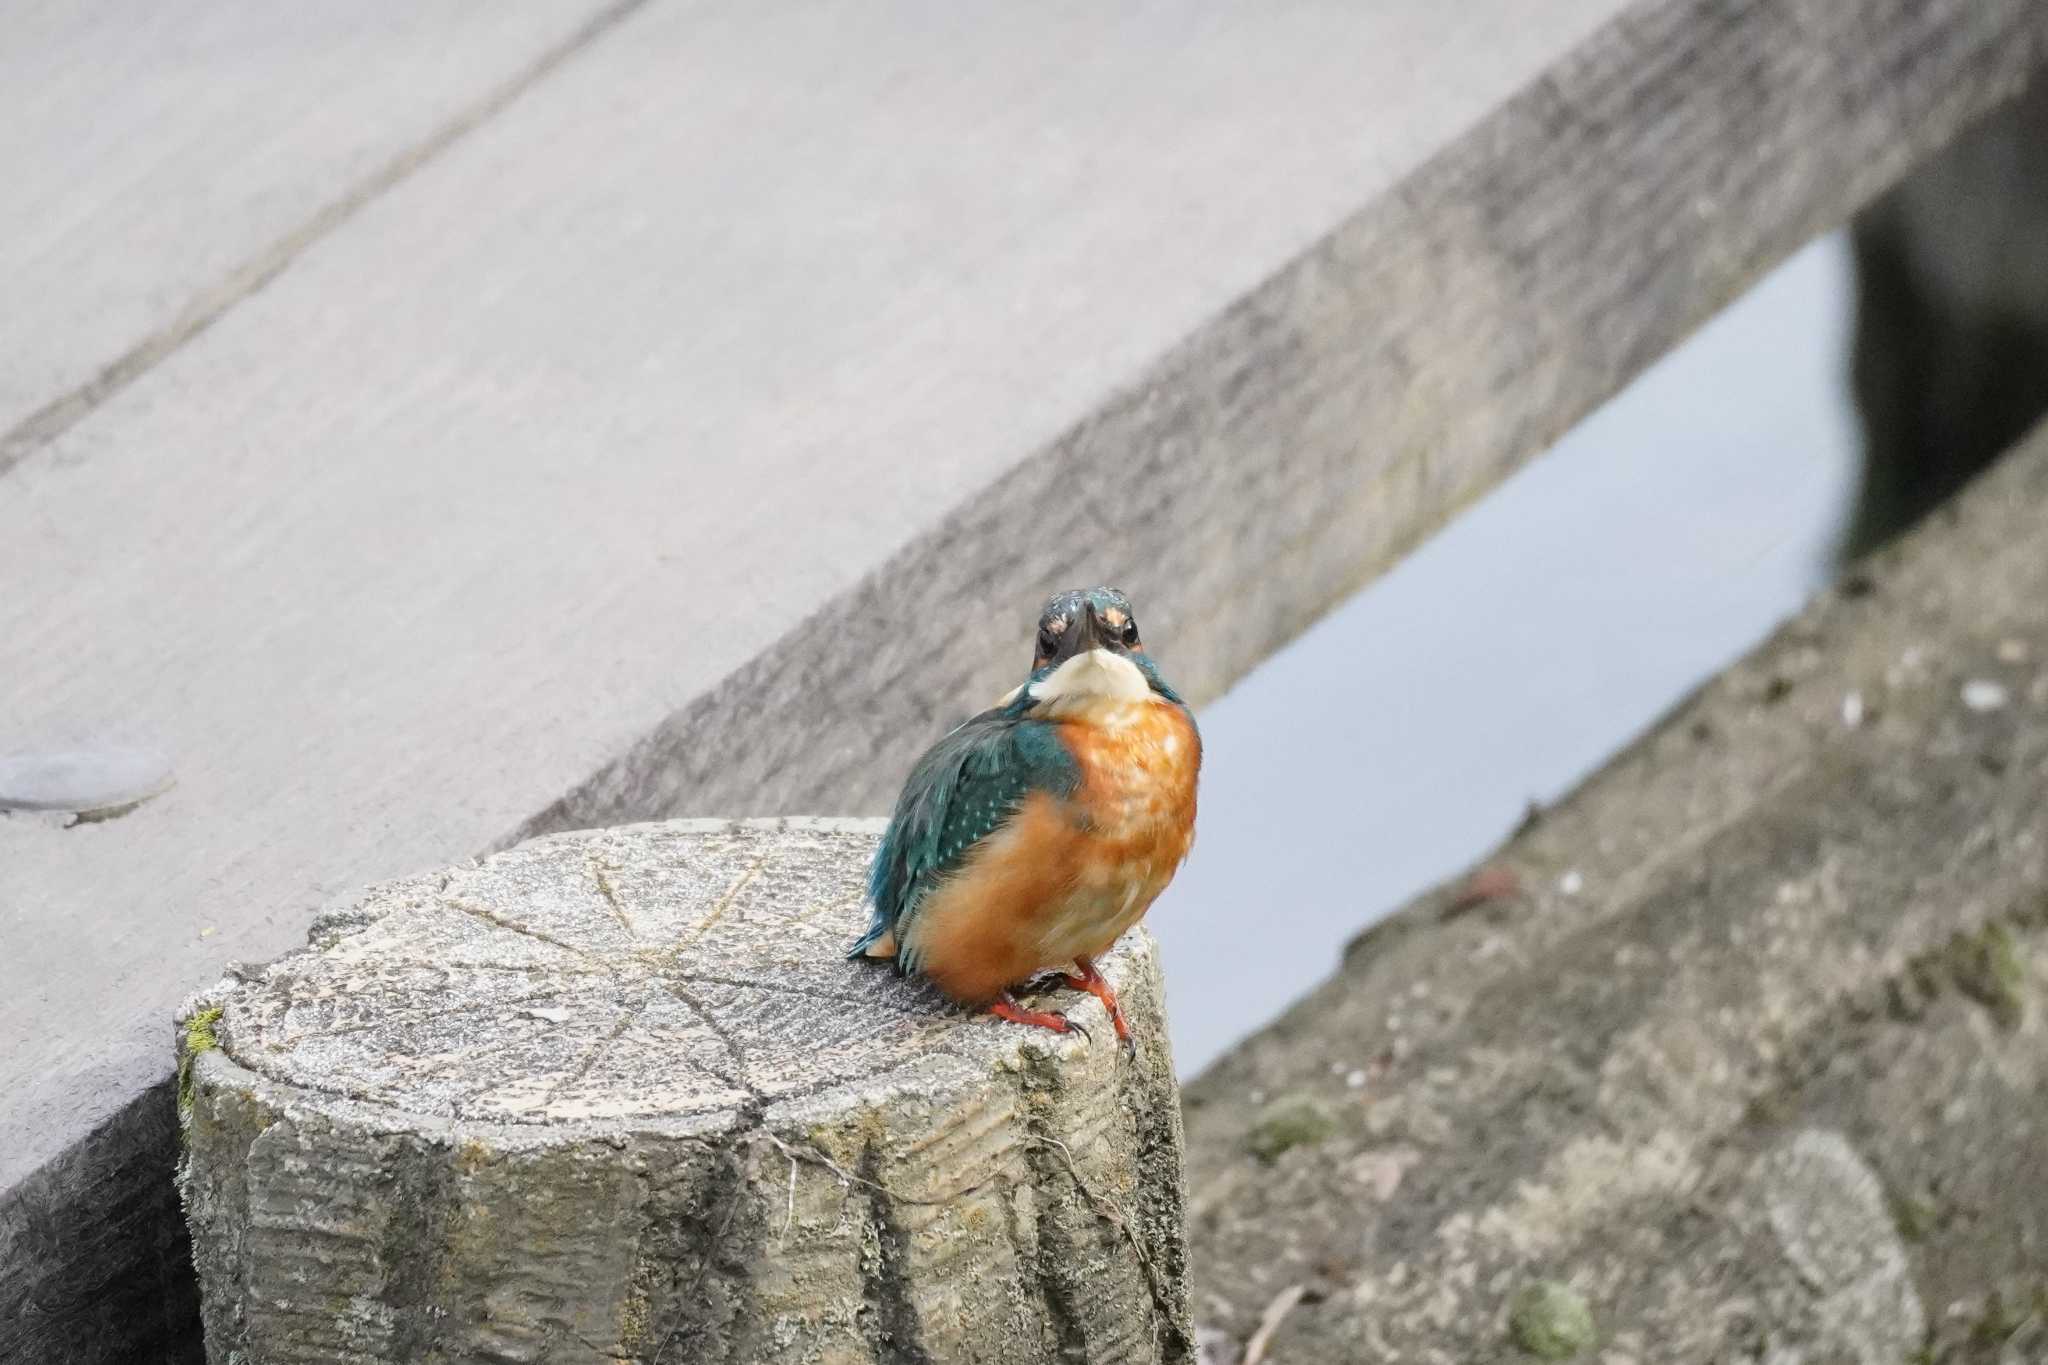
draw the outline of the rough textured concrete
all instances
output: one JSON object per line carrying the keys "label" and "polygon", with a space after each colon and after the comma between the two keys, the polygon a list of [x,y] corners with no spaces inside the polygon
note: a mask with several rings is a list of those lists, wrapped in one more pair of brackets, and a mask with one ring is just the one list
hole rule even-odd
{"label": "rough textured concrete", "polygon": [[1465,878],[1363,934],[1334,978],[1187,1091],[1195,1309],[1215,1360],[1230,1360],[1276,1302],[1286,1309],[1269,1338],[1273,1360],[1499,1361],[1560,1352],[1571,1300],[1583,1300],[1595,1327],[1589,1362],[2033,1362],[2048,1351],[2048,895],[2048,429],[1930,524],[1853,575]]}
{"label": "rough textured concrete", "polygon": [[1094,998],[1063,991],[1056,1001],[1094,1035],[1062,1037],[956,1011],[929,989],[839,954],[862,925],[863,879],[879,821],[689,822],[544,839],[462,869],[378,887],[317,923],[311,947],[190,1001],[182,1015],[184,1189],[202,1286],[209,1359],[283,1361],[1163,1361],[1188,1357],[1179,1113],[1151,941],[1134,933],[1104,961],[1141,1042],[1126,1056]]}
{"label": "rough textured concrete", "polygon": [[[2048,13],[2030,0],[1587,0],[1417,5],[1006,6],[964,22],[909,5],[715,11],[649,0],[495,105],[464,105],[428,160],[245,263],[248,288],[26,444],[0,479],[0,712],[7,750],[142,741],[170,752],[177,786],[120,820],[74,827],[0,818],[0,924],[13,948],[0,987],[0,1221],[23,1178],[115,1122],[163,1077],[155,1020],[222,959],[284,952],[320,901],[350,886],[463,857],[511,834],[669,814],[880,809],[916,749],[966,705],[1013,684],[1031,609],[1051,585],[1114,579],[1140,597],[1185,689],[1209,697],[1554,436],[1789,250],[1868,200],[2038,66]],[[33,1303],[114,1270],[57,1255],[0,1265]],[[62,1167],[83,1211],[106,1203],[92,1172],[138,1168],[114,1150]],[[959,605],[944,632],[901,630],[909,600]]]}

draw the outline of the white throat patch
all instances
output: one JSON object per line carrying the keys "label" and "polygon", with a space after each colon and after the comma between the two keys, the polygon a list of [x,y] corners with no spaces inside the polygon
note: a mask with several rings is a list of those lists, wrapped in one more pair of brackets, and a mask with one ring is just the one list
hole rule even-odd
{"label": "white throat patch", "polygon": [[1146,676],[1130,659],[1100,648],[1070,657],[1047,677],[1030,685],[1029,694],[1037,701],[1051,703],[1067,700],[1105,699],[1136,702],[1153,696]]}

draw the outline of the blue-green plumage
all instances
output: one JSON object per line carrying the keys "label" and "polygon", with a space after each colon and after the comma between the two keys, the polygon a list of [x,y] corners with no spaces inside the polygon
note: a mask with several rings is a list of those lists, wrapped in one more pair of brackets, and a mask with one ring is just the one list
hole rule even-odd
{"label": "blue-green plumage", "polygon": [[975,716],[942,739],[917,764],[904,787],[871,868],[868,888],[873,911],[869,927],[847,955],[858,958],[888,933],[896,936],[896,969],[904,974],[919,970],[919,953],[912,927],[921,902],[981,841],[1000,827],[1032,791],[1041,790],[1066,798],[1079,779],[1078,767],[1052,725],[1029,716],[1033,703],[1027,686],[1010,703]]}
{"label": "blue-green plumage", "polygon": [[[898,973],[956,974],[960,963],[927,962],[918,913],[984,841],[1004,827],[1037,791],[1054,796],[1064,807],[1082,788],[1082,766],[1063,738],[1073,727],[1047,719],[1039,707],[1058,712],[1062,698],[1110,694],[1092,689],[1137,687],[1187,711],[1180,697],[1167,685],[1140,643],[1129,599],[1114,589],[1098,587],[1057,594],[1040,615],[1033,666],[1025,683],[1001,704],[970,719],[942,739],[917,763],[903,789],[870,871],[871,921],[848,955],[892,957]],[[1064,1019],[1023,1011],[1006,995],[992,1007],[1005,1017],[1065,1030]],[[1194,751],[1188,769],[1187,819],[1192,819],[1192,774],[1199,761],[1199,740],[1189,729]],[[1092,966],[1085,955],[1074,958],[1085,989],[1095,990]],[[1120,1014],[1116,1014],[1119,1036],[1128,1036]]]}

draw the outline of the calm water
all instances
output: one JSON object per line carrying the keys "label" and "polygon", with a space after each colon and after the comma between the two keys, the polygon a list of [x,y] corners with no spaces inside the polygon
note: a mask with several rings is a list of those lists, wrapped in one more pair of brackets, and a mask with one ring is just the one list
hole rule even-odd
{"label": "calm water", "polygon": [[1328,974],[1345,940],[1426,887],[1464,868],[1497,843],[1532,801],[1557,798],[1677,700],[1791,614],[1825,579],[1828,551],[1854,482],[1856,436],[1845,385],[1850,265],[1839,235],[1809,247],[1391,573],[1349,601],[1202,713],[1207,752],[1198,848],[1148,922],[1164,942],[1177,1059],[1189,1075]]}

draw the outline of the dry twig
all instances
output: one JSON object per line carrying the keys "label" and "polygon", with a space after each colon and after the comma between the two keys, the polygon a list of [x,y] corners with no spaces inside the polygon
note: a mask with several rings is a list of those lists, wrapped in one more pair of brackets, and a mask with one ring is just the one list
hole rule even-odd
{"label": "dry twig", "polygon": [[1241,1365],[1261,1365],[1274,1335],[1284,1319],[1300,1302],[1306,1291],[1305,1284],[1294,1284],[1281,1291],[1268,1305],[1263,1314],[1259,1326],[1248,1343]]}

